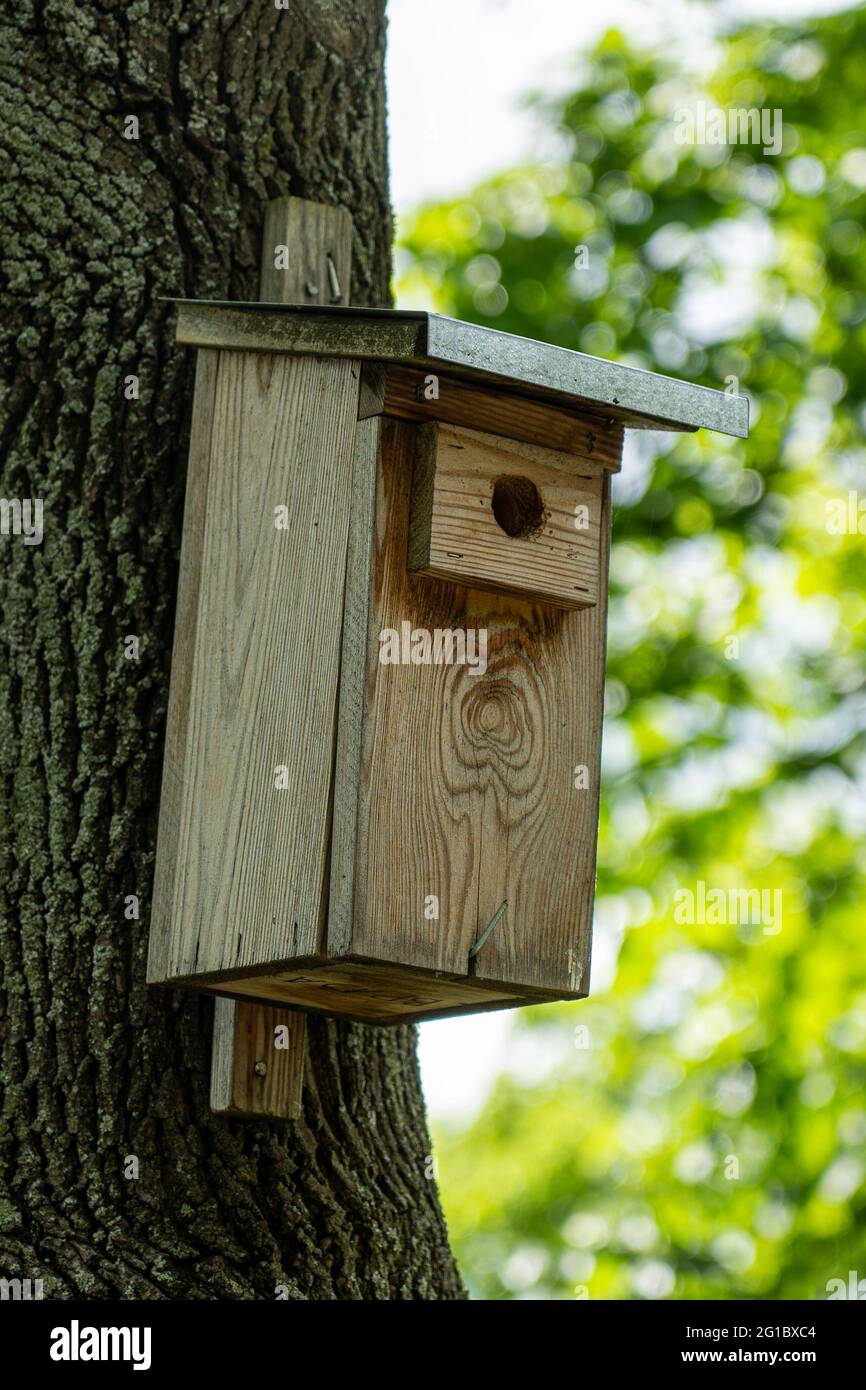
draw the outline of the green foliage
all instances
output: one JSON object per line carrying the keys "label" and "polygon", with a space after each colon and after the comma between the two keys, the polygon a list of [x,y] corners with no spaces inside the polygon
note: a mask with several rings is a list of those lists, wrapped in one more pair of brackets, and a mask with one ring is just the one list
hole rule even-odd
{"label": "green foliage", "polygon": [[[829,1278],[866,1277],[866,955],[863,923],[866,809],[866,540],[828,529],[828,502],[866,496],[866,271],[863,224],[866,207],[866,15],[862,10],[791,28],[752,26],[727,36],[704,87],[668,54],[637,52],[613,32],[587,57],[580,89],[563,101],[536,104],[558,138],[559,158],[502,174],[463,199],[417,212],[403,235],[401,302],[428,300],[447,313],[750,396],[753,423],[748,444],[708,433],[632,437],[615,494],[606,729],[592,999],[582,1004],[523,1011],[512,1034],[513,1071],[502,1074],[482,1114],[466,1129],[438,1134],[443,1198],[468,1285],[481,1297],[825,1298]],[[782,109],[785,136],[778,158],[755,146],[678,145],[675,112],[700,100],[719,106]],[[753,912],[747,924],[678,922],[675,893],[700,881],[723,889],[782,891],[781,931]]]}

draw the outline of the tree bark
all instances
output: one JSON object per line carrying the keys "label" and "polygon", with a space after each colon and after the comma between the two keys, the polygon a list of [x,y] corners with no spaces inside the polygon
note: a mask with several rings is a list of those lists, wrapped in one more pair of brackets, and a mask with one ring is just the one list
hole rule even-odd
{"label": "tree bark", "polygon": [[[426,1158],[430,1151],[411,1029],[385,1030],[311,1020],[312,1083],[306,1091],[304,1121],[294,1126],[213,1118],[208,1099],[213,1000],[146,989],[145,961],[192,389],[192,357],[173,345],[173,309],[160,295],[256,299],[263,204],[285,192],[347,207],[354,215],[353,300],[386,303],[390,240],[384,100],[384,0],[306,0],[279,11],[272,0],[150,0],[150,4],[106,6],[87,0],[22,0],[0,26],[0,245],[3,498],[43,498],[45,539],[36,547],[3,535],[0,637],[0,1079],[0,1276],[43,1278],[45,1297],[274,1299],[281,1285],[291,1299],[463,1297]],[[139,635],[140,660],[124,659],[124,637]],[[141,920],[125,920],[125,901],[140,896]],[[140,399],[125,399],[124,379],[140,378]],[[139,119],[139,139],[125,139],[130,114]]]}

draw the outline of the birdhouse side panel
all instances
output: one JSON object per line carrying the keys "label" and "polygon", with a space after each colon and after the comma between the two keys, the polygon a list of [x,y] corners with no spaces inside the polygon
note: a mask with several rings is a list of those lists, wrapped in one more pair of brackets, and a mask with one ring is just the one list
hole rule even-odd
{"label": "birdhouse side panel", "polygon": [[155,888],[151,979],[189,978],[315,955],[322,949],[343,590],[360,367],[356,361],[222,351],[216,367],[211,417],[197,404],[188,483],[182,573],[187,592],[180,594],[175,652],[185,653],[172,682]]}
{"label": "birdhouse side panel", "polygon": [[215,411],[215,402],[220,354],[217,349],[202,349],[197,353],[181,547],[159,813],[157,849],[149,929],[148,982],[169,980],[176,971],[176,951],[173,904],[175,880],[179,871],[178,854],[181,837],[180,820],[185,770],[187,733],[201,580],[202,557]]}

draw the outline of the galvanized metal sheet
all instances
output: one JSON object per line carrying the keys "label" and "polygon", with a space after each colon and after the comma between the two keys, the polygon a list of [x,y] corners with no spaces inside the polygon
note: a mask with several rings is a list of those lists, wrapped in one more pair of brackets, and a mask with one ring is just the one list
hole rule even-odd
{"label": "galvanized metal sheet", "polygon": [[298,352],[397,362],[434,369],[439,366],[476,380],[507,384],[523,394],[606,410],[632,428],[708,429],[740,437],[748,436],[748,400],[710,388],[424,311],[209,301],[179,300],[178,341],[199,346],[222,346],[248,350]]}

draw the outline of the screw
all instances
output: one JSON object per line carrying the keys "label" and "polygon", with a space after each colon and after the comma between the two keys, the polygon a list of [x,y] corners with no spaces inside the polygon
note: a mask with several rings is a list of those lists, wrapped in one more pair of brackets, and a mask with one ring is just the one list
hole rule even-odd
{"label": "screw", "polygon": [[253,1069],[256,1076],[263,1077],[267,1074],[267,1064],[262,1060],[256,1062]]}
{"label": "screw", "polygon": [[318,295],[318,286],[311,280],[306,280],[305,287],[307,295],[311,297]]}

